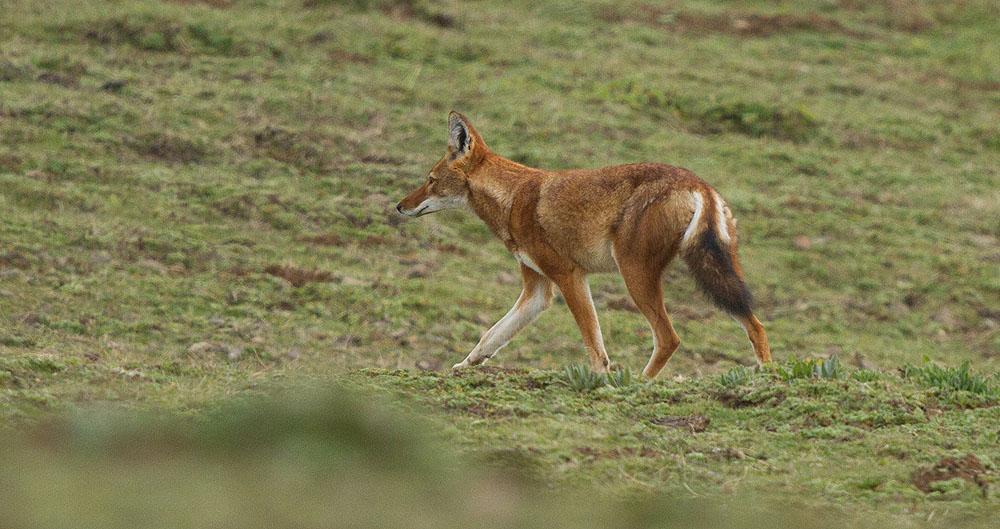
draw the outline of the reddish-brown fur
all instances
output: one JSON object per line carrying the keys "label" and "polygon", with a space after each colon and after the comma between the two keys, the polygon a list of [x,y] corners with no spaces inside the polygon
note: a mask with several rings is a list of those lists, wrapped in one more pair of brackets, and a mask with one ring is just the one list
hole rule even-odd
{"label": "reddish-brown fur", "polygon": [[446,155],[433,167],[426,183],[403,199],[396,208],[411,217],[463,205],[470,207],[521,263],[524,289],[513,309],[489,331],[459,367],[478,364],[494,355],[508,340],[550,304],[553,285],[559,288],[579,327],[594,370],[602,373],[610,366],[586,278],[589,273],[619,271],[637,307],[648,320],[655,336],[655,349],[643,373],[654,378],[680,344],[662,300],[662,275],[676,254],[681,254],[701,287],[717,305],[731,313],[745,329],[760,363],[772,360],[766,334],[752,310],[737,252],[735,222],[727,206],[713,188],[686,169],[660,164],[633,164],[590,170],[547,171],[530,168],[492,153],[465,117],[453,112],[449,117],[450,139]]}

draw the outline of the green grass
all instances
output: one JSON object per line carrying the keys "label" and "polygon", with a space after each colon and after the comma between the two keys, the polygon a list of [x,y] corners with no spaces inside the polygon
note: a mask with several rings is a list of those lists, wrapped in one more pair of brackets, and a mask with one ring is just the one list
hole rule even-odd
{"label": "green grass", "polygon": [[[441,438],[474,455],[500,448],[535,470],[544,485],[577,486],[611,495],[660,493],[720,500],[730,493],[779,502],[795,497],[811,508],[860,512],[898,524],[996,514],[997,496],[959,479],[925,494],[911,483],[913,472],[946,458],[975,454],[995,477],[1000,303],[998,266],[1000,134],[995,115],[1000,101],[1000,28],[991,2],[699,1],[682,3],[249,0],[78,2],[9,0],[0,19],[0,415],[12,431],[83,409],[110,407],[202,418],[220,402],[252,397],[292,382],[339,383],[392,397],[392,404],[429,417]],[[405,222],[391,210],[444,152],[448,110],[466,113],[496,153],[546,168],[591,167],[643,160],[691,168],[721,191],[738,217],[743,265],[778,363],[770,369],[752,370],[753,356],[740,328],[703,299],[679,263],[665,276],[666,298],[682,345],[654,384],[616,371],[609,384],[573,367],[586,359],[574,321],[560,300],[482,370],[453,376],[447,371],[516,300],[515,261],[469,212],[448,212]],[[638,373],[653,345],[647,322],[628,305],[619,277],[594,276],[592,288],[612,362]]]}
{"label": "green grass", "polygon": [[617,388],[621,388],[629,385],[634,382],[633,376],[630,368],[626,367],[620,369],[616,369],[608,373],[596,373],[590,370],[589,366],[582,364],[574,364],[576,365],[567,366],[564,371],[564,383],[575,390],[582,392],[591,391],[604,386],[611,386]]}
{"label": "green grass", "polygon": [[901,374],[906,378],[914,378],[926,385],[938,388],[947,391],[967,392],[979,395],[996,398],[1000,396],[997,392],[999,388],[992,384],[989,377],[970,372],[970,365],[967,361],[955,368],[948,368],[930,364],[921,367],[909,365],[904,366],[901,370]]}
{"label": "green grass", "polygon": [[753,373],[748,367],[739,366],[731,369],[723,373],[718,376],[718,384],[724,388],[733,388],[742,386],[749,382]]}
{"label": "green grass", "polygon": [[837,357],[833,356],[826,359],[812,359],[800,360],[792,356],[785,365],[777,364],[773,365],[773,370],[778,377],[786,381],[802,378],[839,378],[842,373],[841,365]]}

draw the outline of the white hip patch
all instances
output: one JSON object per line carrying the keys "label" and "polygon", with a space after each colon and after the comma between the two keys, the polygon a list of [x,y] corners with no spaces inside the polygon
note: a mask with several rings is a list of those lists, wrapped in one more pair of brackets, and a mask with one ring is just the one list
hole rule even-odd
{"label": "white hip patch", "polygon": [[694,207],[694,212],[691,220],[682,238],[682,245],[686,245],[696,232],[703,212],[703,198],[700,192],[695,191],[691,194]]}
{"label": "white hip patch", "polygon": [[713,193],[715,201],[717,213],[717,220],[718,232],[722,241],[725,242],[730,242],[730,236],[728,232],[727,221],[727,208],[721,197],[718,193]]}

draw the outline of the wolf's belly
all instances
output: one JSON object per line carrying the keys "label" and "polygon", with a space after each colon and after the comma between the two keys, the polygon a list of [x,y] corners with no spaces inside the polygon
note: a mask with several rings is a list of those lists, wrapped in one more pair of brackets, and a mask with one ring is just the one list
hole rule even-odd
{"label": "wolf's belly", "polygon": [[[578,248],[574,251],[562,255],[563,260],[567,258],[588,273],[618,272],[618,266],[613,254],[610,242],[591,248]],[[516,251],[512,253],[519,263],[545,276],[545,274],[539,266],[526,251]]]}
{"label": "wolf's belly", "polygon": [[610,241],[605,241],[589,247],[581,247],[573,251],[572,257],[575,262],[586,271],[590,273],[595,273],[614,272],[618,271],[618,267],[612,251],[612,245]]}

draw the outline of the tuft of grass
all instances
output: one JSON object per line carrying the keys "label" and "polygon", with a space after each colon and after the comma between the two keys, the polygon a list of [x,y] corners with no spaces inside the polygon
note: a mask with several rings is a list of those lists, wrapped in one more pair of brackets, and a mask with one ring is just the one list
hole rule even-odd
{"label": "tuft of grass", "polygon": [[624,366],[612,371],[606,375],[607,384],[616,388],[622,388],[631,385],[633,382],[633,376],[631,370],[628,366]]}
{"label": "tuft of grass", "polygon": [[565,367],[564,371],[564,382],[573,389],[579,392],[588,392],[605,386],[609,386],[617,388],[622,388],[633,384],[634,379],[631,370],[627,367],[623,367],[606,374],[598,373],[593,372],[588,366],[581,364],[576,364]]}
{"label": "tuft of grass", "polygon": [[580,392],[588,392],[606,385],[606,380],[603,374],[596,373],[590,370],[586,365],[579,364],[575,364],[566,367],[564,371],[564,381],[573,389]]}
{"label": "tuft of grass", "polygon": [[858,489],[861,490],[874,491],[882,487],[884,483],[884,479],[880,477],[869,476],[862,479],[855,484]]}
{"label": "tuft of grass", "polygon": [[832,379],[839,378],[842,374],[842,368],[840,362],[836,357],[832,357],[825,359],[799,359],[794,356],[782,364],[776,364],[773,368],[778,377],[785,381],[807,378]]}
{"label": "tuft of grass", "polygon": [[902,378],[913,379],[924,385],[950,391],[965,391],[979,395],[988,396],[995,394],[997,390],[986,376],[971,372],[970,362],[966,361],[957,367],[942,367],[929,362],[923,366],[916,366],[908,364],[899,370]]}
{"label": "tuft of grass", "polygon": [[232,36],[217,28],[212,27],[202,23],[189,24],[186,29],[192,38],[208,49],[222,55],[227,55],[233,52],[235,41]]}
{"label": "tuft of grass", "polygon": [[717,382],[719,385],[726,389],[731,389],[743,386],[749,382],[752,375],[752,370],[744,366],[737,366],[719,375]]}
{"label": "tuft of grass", "polygon": [[853,371],[851,374],[851,378],[856,381],[863,382],[873,382],[882,379],[882,373],[876,370],[863,368]]}

